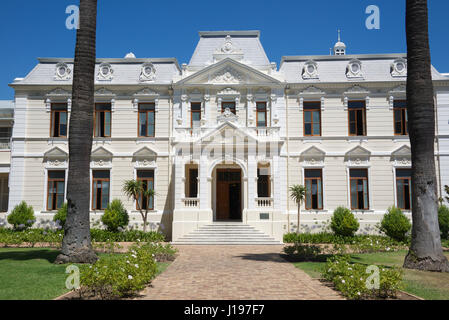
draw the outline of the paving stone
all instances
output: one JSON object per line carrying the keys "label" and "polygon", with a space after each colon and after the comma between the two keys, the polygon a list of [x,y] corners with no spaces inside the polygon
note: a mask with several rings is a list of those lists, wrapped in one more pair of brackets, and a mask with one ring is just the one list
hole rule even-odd
{"label": "paving stone", "polygon": [[141,299],[152,300],[277,300],[330,300],[343,299],[338,293],[320,282],[313,279],[300,269],[294,267],[292,263],[285,261],[279,254],[284,246],[260,246],[189,246],[176,246],[179,250],[179,256],[166,270],[153,281],[151,286],[143,291]]}

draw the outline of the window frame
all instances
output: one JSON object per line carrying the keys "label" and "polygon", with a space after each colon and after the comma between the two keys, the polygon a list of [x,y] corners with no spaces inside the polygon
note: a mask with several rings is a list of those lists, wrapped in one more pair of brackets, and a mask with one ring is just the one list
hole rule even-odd
{"label": "window frame", "polygon": [[[91,206],[93,211],[103,211],[107,208],[103,208],[101,203],[101,208],[95,208],[94,199],[96,198],[94,195],[97,189],[95,187],[95,183],[98,181],[102,181],[100,182],[107,181],[109,185],[108,191],[109,189],[108,196],[108,205],[110,201],[111,194],[110,189],[111,191],[111,185],[110,170],[92,170],[92,204]],[[107,172],[109,173],[109,178],[94,178],[94,173],[98,171]],[[103,186],[101,183],[101,194],[100,198],[102,198],[103,194]],[[97,194],[97,198],[98,200],[98,196]]]}
{"label": "window frame", "polygon": [[[407,136],[409,135],[408,130],[408,115],[407,106],[403,107],[398,107],[394,105],[398,102],[405,102],[406,104],[406,100],[395,100],[393,103],[393,123],[394,135],[397,136]],[[396,118],[396,111],[400,109],[401,117],[400,121],[401,125],[401,133],[397,133],[396,130],[396,123],[398,122]]]}
{"label": "window frame", "polygon": [[[57,207],[57,197],[58,193],[50,193],[50,188],[55,184],[53,183],[63,182],[64,184],[63,192],[62,194],[64,199],[63,203],[64,205],[66,194],[66,171],[64,170],[48,170],[47,173],[47,194],[46,205],[47,211],[56,211],[61,209]],[[63,172],[64,174],[64,178],[50,178],[50,173],[52,172]],[[53,195],[53,199],[52,208],[49,207],[49,199],[50,195]],[[57,190],[57,187],[54,189]]]}
{"label": "window frame", "polygon": [[[370,196],[369,189],[370,191],[369,184],[369,170],[366,168],[350,168],[349,171],[349,190],[350,206],[352,211],[356,211],[360,210],[365,211],[370,210]],[[365,181],[366,179],[366,185],[367,191],[363,190],[363,193],[367,195],[367,201],[368,207],[364,207],[364,203],[362,208],[358,208],[359,207],[359,200],[357,195],[357,208],[355,208],[352,205],[353,202],[351,189],[352,181],[354,180],[359,181],[357,180]],[[362,170],[366,171],[366,177],[351,177],[351,170]],[[363,181],[362,183],[362,188],[363,186]],[[358,183],[357,181],[357,185],[358,187]]]}
{"label": "window frame", "polygon": [[[95,102],[94,117],[94,137],[97,138],[110,138],[112,135],[112,104],[110,103],[104,102],[97,102],[96,104]],[[97,122],[97,112],[104,113],[109,113],[110,115],[110,135],[106,135],[106,133],[104,136],[96,134]],[[110,110],[101,110],[97,111],[97,106],[99,105],[109,105]],[[106,115],[104,116],[103,127],[103,131],[106,131]]]}
{"label": "window frame", "polygon": [[[147,182],[147,189],[148,187],[148,182],[151,181],[153,186],[153,191],[155,188],[154,182],[155,178],[155,170],[153,169],[148,169],[150,170],[144,169],[138,169],[140,170],[136,170],[136,180],[138,181],[142,181],[142,183]],[[147,202],[147,209],[142,208],[142,210],[154,211],[154,200],[155,196],[154,195],[152,200],[151,203],[150,203],[149,198]],[[139,177],[139,172],[143,172],[143,171],[147,172],[151,171],[153,173],[153,177],[151,178],[146,178],[148,177],[142,178]],[[136,210],[139,210],[138,205],[138,201],[141,201],[142,205],[143,203],[143,194],[140,194],[139,196],[139,200],[136,201]],[[149,203],[152,206],[148,206]]]}
{"label": "window frame", "polygon": [[[260,172],[261,169],[265,169],[270,170],[270,167],[258,167],[257,170],[257,197],[260,198],[271,198],[271,175],[261,175]],[[260,196],[259,191],[260,191],[259,184],[261,184],[262,183],[260,177],[260,176],[264,176],[267,177],[266,180],[267,192],[268,196],[264,197]]]}
{"label": "window frame", "polygon": [[[324,209],[323,182],[323,169],[319,168],[318,169],[310,168],[305,168],[304,171],[304,185],[307,187],[307,181],[310,180],[312,181],[311,183],[313,184],[313,180],[320,180],[321,182],[321,190],[318,190],[318,197],[321,195],[321,207],[318,206],[318,208],[313,208],[313,201],[310,202],[312,202],[310,208],[307,204],[307,189],[306,187],[306,192],[304,201],[305,209],[308,210],[322,210]],[[306,172],[308,171],[319,171],[320,173],[320,177],[314,177],[310,178],[306,177]],[[318,198],[317,199],[317,203],[319,203]]]}
{"label": "window frame", "polygon": [[[367,136],[367,127],[366,106],[366,101],[364,100],[350,100],[348,103],[348,135],[357,137],[358,136],[360,137]],[[362,111],[363,127],[363,133],[362,135],[356,134],[358,133],[352,134],[351,133],[351,124],[350,115],[351,111],[360,111],[361,110]],[[363,107],[351,107],[350,104],[355,102],[361,102],[363,103]],[[356,133],[358,127],[357,124],[358,124],[357,117],[357,112],[356,112],[355,121],[355,125]]]}
{"label": "window frame", "polygon": [[[398,177],[398,171],[405,170],[411,170],[411,168],[396,168],[395,171],[395,175],[396,179],[395,183],[396,191],[396,206],[402,210],[404,210],[411,211],[413,207],[412,200],[412,180],[411,173],[409,177]],[[399,195],[397,191],[398,189],[398,180],[406,180],[408,181],[409,189],[409,196],[408,194],[410,204],[410,208],[403,208],[399,206]],[[406,199],[404,190],[405,186],[403,183],[403,190],[402,195],[403,193],[403,199],[404,207],[406,202],[405,199]]]}
{"label": "window frame", "polygon": [[[200,123],[202,119],[202,111],[201,113],[202,106],[201,102],[192,102],[190,108],[190,128],[193,129],[193,115],[196,113],[200,114],[199,115]],[[195,110],[193,109],[193,105],[199,105],[199,110]]]}
{"label": "window frame", "polygon": [[[189,194],[189,198],[199,198],[199,190],[198,186],[199,174],[199,168],[189,168],[189,189],[188,187]],[[192,189],[193,187],[196,191],[196,196],[192,196]],[[196,171],[196,179],[194,175],[192,175],[192,171]]]}
{"label": "window frame", "polygon": [[[66,103],[52,103],[51,106],[51,110],[50,137],[52,138],[67,138],[68,136],[68,104]],[[66,117],[66,135],[61,135],[60,130],[61,132],[61,128],[60,113],[65,113]],[[55,126],[56,113],[58,113],[59,122],[58,135],[59,136],[54,135],[55,131],[54,124]],[[53,109],[57,106],[65,106],[65,110]]]}
{"label": "window frame", "polygon": [[[307,101],[303,102],[303,136],[307,136],[312,137],[316,136],[317,137],[321,137],[322,135],[322,124],[321,105],[321,101]],[[319,135],[315,134],[314,135],[314,130],[313,130],[315,122],[313,120],[313,111],[316,111],[314,110],[318,110],[319,114],[319,121],[320,131]],[[306,118],[305,116],[306,112],[311,112],[311,134],[306,134]],[[311,108],[306,106],[309,104],[315,104],[317,103],[320,105],[317,107]],[[312,112],[310,111],[313,110]]]}
{"label": "window frame", "polygon": [[[267,102],[265,101],[258,101],[260,102],[256,102],[256,127],[259,128],[266,128],[268,127],[267,110]],[[264,113],[265,115],[265,126],[259,126],[259,112]],[[263,110],[261,111],[259,111],[258,106],[259,104],[263,104],[264,106]]]}
{"label": "window frame", "polygon": [[[155,131],[156,127],[156,104],[153,102],[144,102],[138,104],[138,114],[137,131],[138,137],[143,138],[151,138],[155,137],[156,133]],[[146,127],[146,135],[141,135],[140,129],[140,121],[141,113],[145,113]],[[148,122],[149,124],[148,117],[148,113],[153,113],[153,117],[154,121],[153,126],[153,135],[149,135],[148,132]],[[151,110],[142,110],[141,112],[141,105],[150,105],[154,108]]]}

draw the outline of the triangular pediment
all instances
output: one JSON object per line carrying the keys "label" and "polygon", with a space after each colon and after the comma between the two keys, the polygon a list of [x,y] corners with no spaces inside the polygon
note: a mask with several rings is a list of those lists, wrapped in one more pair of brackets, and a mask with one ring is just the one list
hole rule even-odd
{"label": "triangular pediment", "polygon": [[203,142],[222,143],[234,143],[234,138],[237,137],[241,141],[252,141],[254,142],[258,140],[247,132],[239,127],[233,122],[226,121],[203,137],[198,140]]}
{"label": "triangular pediment", "polygon": [[395,157],[407,157],[411,156],[411,148],[409,146],[405,145],[404,145],[392,152],[392,156]]}
{"label": "triangular pediment", "polygon": [[370,157],[371,153],[370,151],[360,146],[357,146],[346,153],[346,157],[354,158],[355,157]]}
{"label": "triangular pediment", "polygon": [[138,158],[152,158],[157,157],[157,152],[153,150],[146,146],[136,151],[133,155],[133,157]]}
{"label": "triangular pediment", "polygon": [[58,147],[55,147],[51,149],[44,153],[44,158],[51,159],[56,159],[67,158],[68,154],[68,153]]}
{"label": "triangular pediment", "polygon": [[219,62],[209,66],[177,82],[177,85],[187,84],[194,85],[204,84],[225,85],[250,84],[280,84],[280,81],[260,71],[245,64],[241,63],[229,58],[227,58]]}
{"label": "triangular pediment", "polygon": [[301,157],[308,158],[315,158],[324,157],[326,153],[322,150],[317,147],[313,146],[312,146],[301,153]]}
{"label": "triangular pediment", "polygon": [[103,147],[99,147],[92,152],[91,157],[94,158],[109,158],[113,157],[113,153],[108,150],[107,149]]}

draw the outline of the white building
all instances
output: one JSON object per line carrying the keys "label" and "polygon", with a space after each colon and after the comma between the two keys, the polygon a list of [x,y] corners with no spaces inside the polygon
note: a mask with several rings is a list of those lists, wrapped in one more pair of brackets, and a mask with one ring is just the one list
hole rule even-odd
{"label": "white building", "polygon": [[[252,227],[273,240],[282,241],[282,235],[295,227],[297,209],[289,194],[289,187],[295,184],[307,185],[308,191],[301,218],[304,229],[319,230],[316,226],[329,219],[334,209],[342,205],[352,209],[361,223],[361,231],[370,231],[390,206],[397,205],[410,214],[410,144],[407,136],[405,94],[407,63],[406,54],[348,55],[346,45],[338,41],[331,56],[284,56],[279,67],[269,61],[261,44],[258,31],[225,31],[221,32],[200,32],[200,40],[189,63],[180,66],[174,58],[135,58],[132,53],[121,59],[98,59],[96,73],[96,109],[94,141],[92,153],[92,217],[97,220],[111,199],[121,199],[136,221],[140,220],[135,204],[124,196],[121,190],[124,180],[138,178],[155,188],[156,196],[147,203],[152,208],[150,221],[177,243],[211,239],[230,225],[218,222],[232,221],[232,228],[247,231]],[[12,142],[9,211],[23,199],[31,204],[40,218],[49,219],[64,201],[68,154],[67,125],[70,114],[73,59],[39,59],[39,63],[25,78],[14,81],[16,111]],[[449,77],[432,68],[438,112],[436,154],[439,191],[443,195],[443,185],[449,183]]]}

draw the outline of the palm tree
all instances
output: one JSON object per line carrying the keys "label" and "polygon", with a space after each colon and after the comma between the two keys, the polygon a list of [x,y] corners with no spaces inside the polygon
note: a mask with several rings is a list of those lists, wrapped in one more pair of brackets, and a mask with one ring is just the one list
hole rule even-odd
{"label": "palm tree", "polygon": [[294,185],[290,187],[291,198],[296,202],[298,208],[297,223],[297,234],[301,233],[300,232],[300,215],[301,205],[305,197],[306,192],[306,188],[302,185]]}
{"label": "palm tree", "polygon": [[147,188],[140,180],[128,180],[124,182],[123,191],[127,197],[136,201],[136,205],[141,215],[143,222],[143,231],[146,232],[147,224],[147,220],[148,216],[150,199],[154,199],[155,192],[154,189]]}
{"label": "palm tree", "polygon": [[96,30],[97,0],[80,0],[80,25],[77,31],[74,64],[74,72],[72,90],[72,106],[69,133],[69,168],[67,186],[67,194],[68,208],[61,254],[56,258],[56,263],[93,263],[98,259],[92,248],[90,232],[90,157],[92,148],[93,130],[94,87],[96,52]]}
{"label": "palm tree", "polygon": [[411,246],[404,262],[404,268],[432,271],[449,272],[449,263],[443,254],[438,223],[438,207],[437,184],[434,154],[435,131],[435,113],[433,85],[432,81],[428,29],[428,15],[427,0],[406,0],[406,27],[408,54],[407,103],[412,159],[412,200],[413,204],[412,213],[413,222]]}

